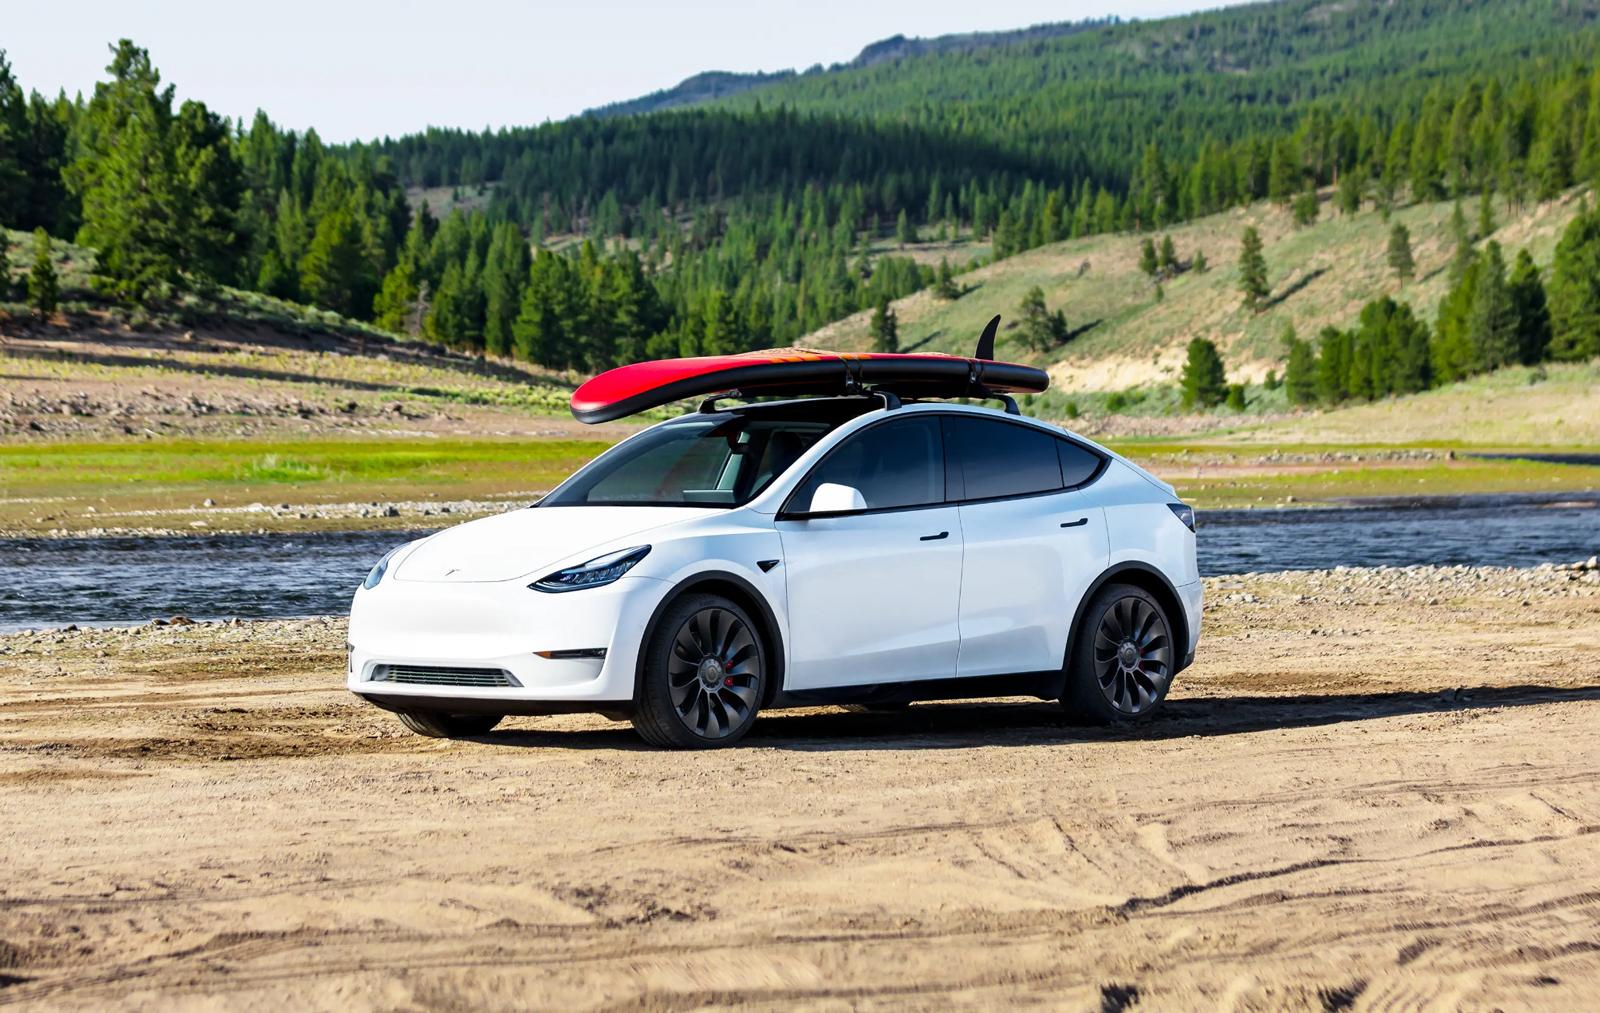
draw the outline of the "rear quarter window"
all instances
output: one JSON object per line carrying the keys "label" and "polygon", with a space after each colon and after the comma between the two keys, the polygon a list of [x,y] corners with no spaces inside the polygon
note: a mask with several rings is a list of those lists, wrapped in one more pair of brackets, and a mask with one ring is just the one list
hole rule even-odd
{"label": "rear quarter window", "polygon": [[1080,486],[1092,480],[1104,465],[1104,459],[1099,455],[1079,445],[1064,439],[1057,439],[1057,450],[1062,478],[1064,485],[1069,488]]}

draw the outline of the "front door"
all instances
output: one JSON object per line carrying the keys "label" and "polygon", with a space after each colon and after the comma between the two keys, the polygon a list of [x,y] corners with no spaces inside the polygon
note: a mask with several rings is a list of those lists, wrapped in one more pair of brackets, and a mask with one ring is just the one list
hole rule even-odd
{"label": "front door", "polygon": [[[941,428],[937,416],[914,415],[876,424],[850,436],[817,465],[795,493],[776,525],[782,539],[788,591],[789,663],[784,684],[791,690],[867,685],[950,677],[955,674],[959,640],[958,615],[962,569],[962,540],[957,507],[945,503],[945,470]],[[816,488],[829,483],[859,490],[865,505],[859,509],[822,515],[806,515]]]}

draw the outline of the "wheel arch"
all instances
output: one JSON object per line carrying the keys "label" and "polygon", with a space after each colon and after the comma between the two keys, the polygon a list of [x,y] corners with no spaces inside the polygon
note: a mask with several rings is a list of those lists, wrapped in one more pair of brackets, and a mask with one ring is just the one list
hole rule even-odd
{"label": "wheel arch", "polygon": [[767,645],[774,678],[768,679],[761,703],[765,707],[781,690],[786,672],[786,656],[782,634],[775,613],[766,599],[755,586],[743,577],[728,571],[714,570],[697,573],[681,581],[668,592],[656,606],[645,628],[636,662],[634,700],[638,699],[648,655],[647,647],[657,632],[661,617],[671,605],[686,594],[695,593],[717,594],[741,606],[758,625]]}
{"label": "wheel arch", "polygon": [[1052,695],[1057,698],[1064,692],[1074,645],[1080,632],[1088,604],[1099,591],[1111,583],[1122,583],[1137,587],[1153,596],[1167,615],[1179,647],[1173,672],[1174,676],[1185,667],[1188,660],[1186,646],[1189,642],[1189,623],[1182,602],[1174,586],[1162,572],[1150,564],[1136,561],[1128,561],[1111,566],[1092,583],[1081,597],[1075,609],[1069,629],[1060,673]]}

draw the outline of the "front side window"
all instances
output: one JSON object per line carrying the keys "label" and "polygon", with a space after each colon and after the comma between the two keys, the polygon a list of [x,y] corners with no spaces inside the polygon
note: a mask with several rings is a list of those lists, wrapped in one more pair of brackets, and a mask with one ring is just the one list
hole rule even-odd
{"label": "front side window", "polygon": [[872,426],[846,439],[815,468],[790,499],[790,510],[806,512],[818,487],[827,482],[860,490],[868,510],[905,508],[941,503],[945,500],[944,457],[939,419],[924,416],[897,420]]}
{"label": "front side window", "polygon": [[826,422],[734,416],[708,416],[671,424],[646,432],[600,456],[541,501],[540,506],[739,506],[760,493],[832,427]]}
{"label": "front side window", "polygon": [[1056,445],[1061,441],[1047,433],[1029,426],[974,417],[948,416],[945,420],[945,430],[953,468],[958,468],[964,485],[963,499],[970,500],[1026,495],[1057,490],[1063,488],[1062,471]]}

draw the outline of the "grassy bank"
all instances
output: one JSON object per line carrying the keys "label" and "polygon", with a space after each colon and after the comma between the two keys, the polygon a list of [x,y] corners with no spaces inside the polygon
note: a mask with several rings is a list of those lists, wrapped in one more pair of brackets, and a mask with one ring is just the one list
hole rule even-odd
{"label": "grassy bank", "polygon": [[308,506],[475,499],[529,498],[547,490],[610,444],[596,440],[327,440],[184,440],[154,443],[73,443],[0,446],[0,530],[23,531],[166,527],[203,517],[208,528],[254,530],[259,527],[373,526],[359,511],[320,517],[283,516],[238,510],[254,504]]}
{"label": "grassy bank", "polygon": [[[0,531],[27,533],[58,531],[204,528],[211,530],[359,527],[411,524],[432,505],[455,504],[451,520],[537,497],[611,444],[602,439],[349,439],[46,443],[0,446]],[[1113,445],[1174,484],[1185,499],[1203,508],[1325,504],[1349,497],[1447,495],[1600,489],[1600,467],[1558,465],[1526,460],[1479,460],[1436,447],[1305,445],[1286,450],[1218,443],[1124,440]],[[405,503],[400,515],[386,516],[385,507]]]}

